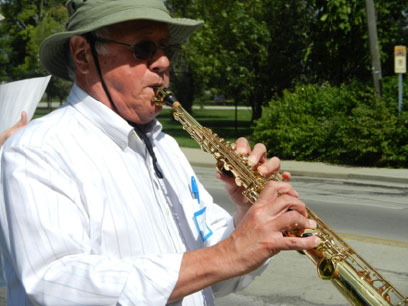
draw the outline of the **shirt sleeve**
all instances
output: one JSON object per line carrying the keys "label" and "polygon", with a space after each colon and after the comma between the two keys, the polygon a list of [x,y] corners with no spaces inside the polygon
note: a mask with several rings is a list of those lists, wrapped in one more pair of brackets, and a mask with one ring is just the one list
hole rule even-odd
{"label": "shirt sleeve", "polygon": [[[207,222],[213,233],[209,239],[205,241],[207,247],[214,245],[228,237],[235,229],[233,218],[225,209],[214,203],[212,198],[200,183],[200,190],[202,191],[204,200],[208,203]],[[245,289],[255,278],[257,276],[261,275],[268,265],[270,260],[268,259],[265,263],[255,270],[245,275],[229,279],[218,283],[212,286],[212,289],[215,296],[224,296],[231,293]]]}
{"label": "shirt sleeve", "polygon": [[165,305],[176,284],[183,254],[163,254],[126,258],[119,258],[107,255],[93,254],[90,224],[87,210],[82,203],[77,184],[72,179],[72,175],[64,161],[58,159],[58,155],[50,153],[40,148],[14,147],[3,148],[1,173],[2,177],[5,209],[7,229],[1,228],[7,242],[5,251],[21,284],[9,284],[9,286],[22,286],[34,304],[49,305],[120,305]]}

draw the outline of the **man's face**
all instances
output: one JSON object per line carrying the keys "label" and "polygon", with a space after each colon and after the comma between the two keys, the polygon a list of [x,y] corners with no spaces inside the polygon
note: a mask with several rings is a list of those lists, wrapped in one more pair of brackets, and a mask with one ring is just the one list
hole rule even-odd
{"label": "man's face", "polygon": [[[110,102],[105,100],[104,104],[114,110],[122,117],[127,120],[140,124],[150,123],[160,111],[161,107],[154,104],[151,100],[154,95],[153,86],[169,86],[169,60],[162,49],[158,48],[155,54],[149,60],[141,60],[135,57],[131,48],[126,46],[112,43],[102,43],[107,50],[98,56],[101,68],[102,74],[114,102],[114,106],[110,105]],[[168,28],[166,24],[147,21],[132,21],[114,25],[106,38],[112,40],[129,44],[136,44],[142,41],[149,40],[155,43],[157,46],[169,44],[169,39]]]}

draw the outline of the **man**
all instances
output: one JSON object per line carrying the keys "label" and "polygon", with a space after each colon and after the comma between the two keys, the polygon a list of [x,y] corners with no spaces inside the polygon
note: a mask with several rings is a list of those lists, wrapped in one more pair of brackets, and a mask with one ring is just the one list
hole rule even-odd
{"label": "man", "polygon": [[[293,228],[302,229],[315,227],[315,222],[307,219],[305,207],[289,184],[282,182],[269,182],[254,205],[249,205],[232,179],[216,174],[227,183],[227,189],[237,207],[234,219],[213,202],[211,197],[196,178],[193,170],[173,139],[161,132],[161,125],[155,119],[161,108],[153,103],[154,86],[169,85],[169,68],[172,50],[202,24],[196,20],[170,18],[161,0],[123,0],[117,1],[95,0],[74,0],[67,3],[70,16],[66,31],[49,37],[41,45],[40,58],[45,68],[56,76],[67,78],[74,76],[75,84],[65,105],[47,116],[30,123],[26,129],[6,142],[2,159],[2,175],[5,206],[1,217],[2,237],[7,252],[8,301],[9,305],[163,305],[170,303],[181,305],[213,305],[213,293],[223,294],[245,287],[254,277],[249,275],[281,250],[314,248],[320,241],[317,237],[283,237],[282,231]],[[236,145],[238,151],[245,155],[266,176],[279,170],[279,159],[266,160],[266,148],[258,143],[251,152],[247,140],[240,138]]]}

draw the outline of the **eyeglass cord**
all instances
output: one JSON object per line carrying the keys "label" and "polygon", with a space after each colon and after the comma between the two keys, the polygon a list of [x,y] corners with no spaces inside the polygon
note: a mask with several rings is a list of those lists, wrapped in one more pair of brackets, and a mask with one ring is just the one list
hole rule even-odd
{"label": "eyeglass cord", "polygon": [[158,166],[158,164],[156,156],[154,152],[152,144],[149,138],[143,130],[137,125],[132,122],[127,121],[129,124],[134,127],[135,132],[137,133],[140,138],[142,138],[150,155],[152,159],[153,167],[158,178],[162,179],[163,175]]}

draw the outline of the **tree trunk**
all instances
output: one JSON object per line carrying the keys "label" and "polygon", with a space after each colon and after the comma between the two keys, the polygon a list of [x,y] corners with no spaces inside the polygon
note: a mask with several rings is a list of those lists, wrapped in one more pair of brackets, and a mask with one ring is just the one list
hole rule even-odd
{"label": "tree trunk", "polygon": [[253,100],[252,107],[252,122],[253,122],[261,117],[262,113],[262,105],[263,101],[255,100]]}
{"label": "tree trunk", "polygon": [[374,86],[376,92],[378,96],[382,96],[382,76],[380,56],[379,52],[377,31],[376,20],[376,16],[374,4],[374,0],[366,0],[367,23],[368,27],[368,34],[370,49],[371,58],[372,66],[372,71]]}

